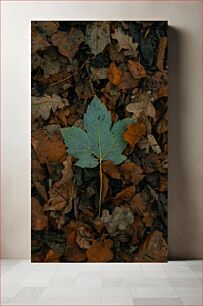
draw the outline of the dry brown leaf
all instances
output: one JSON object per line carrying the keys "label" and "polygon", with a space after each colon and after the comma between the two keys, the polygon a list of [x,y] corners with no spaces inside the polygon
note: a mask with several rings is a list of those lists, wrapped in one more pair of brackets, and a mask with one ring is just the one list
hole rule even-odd
{"label": "dry brown leaf", "polygon": [[152,90],[153,92],[157,92],[160,88],[168,84],[168,72],[166,71],[158,71],[146,78],[144,83],[146,88],[146,90]]}
{"label": "dry brown leaf", "polygon": [[68,105],[68,100],[60,97],[60,96],[53,94],[52,97],[48,95],[38,98],[33,96],[32,99],[32,120],[33,122],[38,118],[41,116],[44,120],[47,120],[49,118],[51,110],[54,112],[58,109],[62,109],[65,105]]}
{"label": "dry brown leaf", "polygon": [[110,42],[110,31],[109,22],[95,21],[87,24],[85,36],[85,43],[90,46],[91,52],[91,53],[95,55],[95,56],[103,51],[105,48]]}
{"label": "dry brown leaf", "polygon": [[133,261],[136,262],[166,262],[167,260],[168,252],[167,248],[167,244],[164,238],[163,239],[163,234],[159,231],[155,231],[147,235],[144,241],[141,245],[139,249],[134,255]]}
{"label": "dry brown leaf", "polygon": [[107,79],[108,70],[109,69],[104,67],[98,68],[90,67],[91,75],[91,79],[94,80],[100,80]]}
{"label": "dry brown leaf", "polygon": [[143,114],[150,117],[154,118],[156,114],[156,111],[151,101],[151,96],[149,93],[145,92],[141,93],[140,93],[134,98],[135,102],[134,103],[130,103],[126,106],[126,110],[131,113],[133,113],[132,119],[133,118],[137,119],[138,118]]}
{"label": "dry brown leaf", "polygon": [[77,222],[73,221],[70,221],[69,223],[63,226],[63,231],[65,234],[67,247],[68,245],[69,247],[74,245],[76,241],[77,235]]}
{"label": "dry brown leaf", "polygon": [[139,122],[132,124],[128,126],[127,130],[124,132],[123,137],[126,142],[132,147],[130,148],[134,148],[134,146],[141,140],[142,136],[144,136],[146,132],[146,127],[144,123],[142,122]]}
{"label": "dry brown leaf", "polygon": [[162,134],[168,131],[168,121],[165,117],[165,115],[159,122],[157,126],[156,130],[158,134]]}
{"label": "dry brown leaf", "polygon": [[159,190],[160,192],[164,192],[167,191],[168,187],[168,182],[167,177],[166,177],[162,175],[160,177],[160,183]]}
{"label": "dry brown leaf", "polygon": [[143,199],[142,197],[142,193],[137,193],[132,199],[130,203],[132,207],[132,208],[135,212],[135,213],[139,215],[143,215],[143,214],[146,210],[147,209],[147,205]]}
{"label": "dry brown leaf", "polygon": [[138,45],[138,44],[133,42],[132,37],[123,33],[121,29],[116,29],[114,33],[110,35],[112,36],[112,38],[118,41],[118,51],[121,51],[123,49],[128,50],[124,52],[126,56],[127,55],[133,55],[135,58],[138,54],[138,49],[137,51]]}
{"label": "dry brown leaf", "polygon": [[40,203],[36,198],[32,197],[31,202],[31,224],[32,230],[40,231],[45,229],[48,225],[48,219],[46,215],[44,213],[41,205],[40,204]]}
{"label": "dry brown leaf", "polygon": [[59,262],[59,259],[62,254],[60,254],[52,250],[49,250],[45,257],[44,262]]}
{"label": "dry brown leaf", "polygon": [[77,94],[79,99],[84,99],[85,101],[85,102],[90,98],[94,96],[94,92],[92,90],[93,87],[91,83],[91,80],[86,78],[87,79],[84,79],[76,83],[75,90],[75,91]]}
{"label": "dry brown leaf", "polygon": [[107,230],[111,235],[116,233],[119,230],[126,230],[128,231],[131,225],[134,221],[134,216],[131,209],[129,207],[125,206],[123,207],[115,207],[115,208],[110,216],[108,209],[107,211],[106,209],[102,211],[102,215],[101,219],[103,223],[104,223]]}
{"label": "dry brown leaf", "polygon": [[111,203],[117,205],[127,202],[129,202],[132,198],[135,193],[135,186],[133,185],[131,186],[130,186],[122,190],[121,192],[117,193],[115,197],[111,198]]}
{"label": "dry brown leaf", "polygon": [[63,126],[67,126],[68,119],[67,121],[67,119],[70,115],[70,111],[68,108],[64,110],[58,112],[57,115],[59,119],[59,120]]}
{"label": "dry brown leaf", "polygon": [[71,63],[75,55],[78,50],[80,45],[84,40],[84,36],[83,32],[72,27],[68,33],[66,32],[62,32],[58,31],[57,33],[53,34],[51,38],[53,45],[58,47],[60,53],[66,57],[68,57],[68,58]]}
{"label": "dry brown leaf", "polygon": [[143,217],[142,220],[144,223],[146,227],[151,227],[154,222],[155,218],[154,214],[148,211],[146,211],[143,213]]}
{"label": "dry brown leaf", "polygon": [[102,164],[102,168],[103,172],[110,176],[111,177],[115,179],[120,179],[120,172],[117,166],[110,160],[108,161],[104,161]]}
{"label": "dry brown leaf", "polygon": [[137,186],[138,184],[144,177],[142,168],[138,165],[134,163],[127,160],[121,165],[120,169],[122,176],[125,182],[130,182]]}
{"label": "dry brown leaf", "polygon": [[168,95],[168,84],[163,86],[156,92],[157,98],[157,99],[160,98],[169,96]]}
{"label": "dry brown leaf", "polygon": [[31,172],[32,182],[43,182],[46,176],[45,170],[44,170],[40,164],[36,159],[32,159],[31,162]]}
{"label": "dry brown leaf", "polygon": [[63,163],[64,169],[62,171],[62,177],[59,181],[55,183],[55,186],[58,187],[64,184],[70,179],[72,179],[73,175],[72,166],[72,160],[71,156],[67,156],[66,160]]}
{"label": "dry brown leaf", "polygon": [[132,237],[131,244],[133,245],[137,245],[142,241],[145,230],[145,226],[143,222],[142,221],[138,215],[135,219],[133,224],[132,225],[131,229]]}
{"label": "dry brown leaf", "polygon": [[159,70],[162,71],[164,68],[164,59],[165,53],[167,46],[168,42],[168,38],[166,37],[161,37],[159,43],[159,47],[157,59],[156,65]]}
{"label": "dry brown leaf", "polygon": [[86,256],[76,243],[74,245],[70,246],[66,246],[64,252],[64,257],[67,261],[72,262],[85,262],[86,260]]}
{"label": "dry brown leaf", "polygon": [[114,64],[116,63],[111,63],[111,64],[108,71],[108,78],[110,82],[114,85],[119,86],[121,81],[122,74],[123,74],[121,70]]}
{"label": "dry brown leaf", "polygon": [[102,173],[102,201],[103,203],[107,195],[109,188],[109,183],[108,179],[104,173]]}
{"label": "dry brown leaf", "polygon": [[59,22],[49,21],[38,21],[34,23],[34,27],[36,27],[37,26],[43,33],[44,31],[44,34],[48,35],[48,36],[56,32],[59,27]]}
{"label": "dry brown leaf", "polygon": [[103,241],[98,241],[94,240],[92,246],[87,250],[86,255],[88,259],[88,262],[109,262],[113,259],[114,255],[113,251],[111,249],[113,245],[113,241],[109,239],[107,239]]}
{"label": "dry brown leaf", "polygon": [[38,159],[41,164],[45,163],[54,162],[63,162],[65,159],[67,154],[66,150],[66,146],[64,144],[61,139],[61,136],[57,133],[56,133],[52,136],[48,137],[50,136],[42,129],[38,129],[32,132],[32,145],[38,157]]}
{"label": "dry brown leaf", "polygon": [[53,74],[59,73],[61,66],[61,64],[59,60],[51,57],[48,55],[44,55],[44,57],[41,61],[40,67],[44,70],[44,78],[49,78],[50,75],[55,75]]}
{"label": "dry brown leaf", "polygon": [[86,224],[78,222],[77,233],[77,239],[76,237],[77,244],[81,247],[79,248],[88,249],[91,247],[91,242],[94,240],[95,236],[94,232],[93,231],[92,227]]}
{"label": "dry brown leaf", "polygon": [[146,73],[144,68],[138,61],[130,60],[129,60],[127,65],[129,70],[132,75],[134,79],[139,79],[145,77],[146,77]]}
{"label": "dry brown leaf", "polygon": [[36,182],[38,181],[34,182],[34,185],[39,193],[45,201],[46,202],[48,201],[48,197],[47,192],[45,187],[46,186],[40,183],[42,182]]}
{"label": "dry brown leaf", "polygon": [[152,134],[148,134],[147,137],[149,143],[153,151],[158,154],[161,153],[161,149],[157,142],[155,138]]}
{"label": "dry brown leaf", "polygon": [[46,39],[46,37],[39,33],[35,30],[33,30],[32,33],[31,38],[32,36],[31,43],[31,50],[32,54],[36,53],[38,51],[43,51],[49,47],[50,45],[50,44]]}
{"label": "dry brown leaf", "polygon": [[161,156],[153,152],[153,153],[146,154],[146,155],[141,158],[141,161],[142,167],[145,173],[152,173],[156,171],[161,171],[159,172],[164,173],[165,171],[161,163]]}
{"label": "dry brown leaf", "polygon": [[137,88],[139,84],[139,80],[138,79],[134,79],[132,76],[130,72],[124,72],[121,78],[121,83],[120,81],[119,89],[123,90],[128,89],[132,89]]}

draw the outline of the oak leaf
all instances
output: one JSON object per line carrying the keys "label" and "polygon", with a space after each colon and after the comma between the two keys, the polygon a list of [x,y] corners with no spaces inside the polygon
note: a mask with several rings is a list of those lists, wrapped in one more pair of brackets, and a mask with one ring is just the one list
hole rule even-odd
{"label": "oak leaf", "polygon": [[138,54],[138,49],[137,51],[138,45],[138,44],[133,42],[133,41],[132,37],[123,33],[121,29],[116,29],[114,33],[111,34],[111,37],[116,40],[118,41],[118,51],[121,51],[123,49],[128,50],[125,53],[125,55],[133,55],[135,58]]}
{"label": "oak leaf", "polygon": [[130,103],[126,106],[126,110],[131,113],[133,113],[133,115],[132,117],[136,119],[138,118],[143,114],[152,118],[154,118],[156,114],[156,111],[151,101],[151,96],[147,92],[143,92],[143,93],[138,94],[135,99],[135,102],[131,103]]}
{"label": "oak leaf", "polygon": [[125,182],[130,182],[137,186],[140,181],[144,178],[143,171],[143,169],[138,165],[134,163],[127,160],[121,165],[120,169],[122,176]]}
{"label": "oak leaf", "polygon": [[110,33],[109,22],[105,22],[97,21],[96,22],[92,22],[87,25],[86,30],[85,40],[86,44],[90,47],[92,54],[96,55],[104,50],[108,43],[109,45],[110,41]]}
{"label": "oak leaf", "polygon": [[111,64],[108,71],[108,78],[110,82],[114,85],[119,86],[120,82],[121,82],[122,72],[115,64],[116,63],[111,63]]}
{"label": "oak leaf", "polygon": [[40,231],[45,229],[48,225],[48,219],[46,215],[44,213],[42,207],[39,202],[36,198],[32,197],[31,202],[31,226],[33,230]]}
{"label": "oak leaf", "polygon": [[139,79],[145,77],[146,77],[146,73],[144,68],[138,61],[130,60],[129,59],[127,66],[128,64],[128,68],[134,79]]}

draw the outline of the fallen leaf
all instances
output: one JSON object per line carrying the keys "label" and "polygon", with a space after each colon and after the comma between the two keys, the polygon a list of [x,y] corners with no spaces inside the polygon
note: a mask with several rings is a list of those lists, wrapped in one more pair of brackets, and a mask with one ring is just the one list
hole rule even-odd
{"label": "fallen leaf", "polygon": [[111,63],[111,64],[108,71],[108,78],[110,82],[114,85],[119,86],[120,82],[121,82],[122,72],[115,64],[116,63]]}
{"label": "fallen leaf", "polygon": [[42,97],[38,98],[33,96],[32,99],[32,106],[31,104],[32,110],[31,112],[32,116],[32,120],[33,122],[41,116],[44,120],[47,120],[49,118],[51,110],[54,112],[58,109],[62,109],[65,105],[68,105],[68,100],[60,97],[60,96],[53,94],[52,96],[46,95]]}
{"label": "fallen leaf", "polygon": [[136,262],[166,262],[167,260],[168,252],[167,248],[167,244],[164,238],[163,239],[163,234],[159,231],[155,231],[147,235],[144,241],[141,245],[139,249],[134,255],[133,261]]}
{"label": "fallen leaf", "polygon": [[32,145],[38,157],[40,163],[48,163],[52,161],[55,162],[63,162],[65,159],[67,154],[66,152],[66,148],[64,144],[61,140],[61,138],[59,134],[57,134],[57,133],[50,137],[49,136],[43,129],[36,129],[32,134]]}
{"label": "fallen leaf", "polygon": [[147,208],[147,205],[143,199],[142,194],[143,193],[137,193],[132,199],[130,202],[131,206],[135,213],[139,215],[143,215]]}
{"label": "fallen leaf", "polygon": [[146,227],[151,227],[154,222],[155,218],[154,214],[148,211],[146,211],[143,213],[143,217],[142,220],[144,223]]}
{"label": "fallen leaf", "polygon": [[87,250],[86,255],[88,259],[88,262],[109,262],[113,259],[114,255],[113,251],[111,249],[113,245],[113,241],[109,239],[105,239],[107,240],[101,241],[94,240],[92,246]]}
{"label": "fallen leaf", "polygon": [[31,162],[31,172],[32,182],[43,182],[46,177],[46,174],[44,169],[36,159],[32,159]]}
{"label": "fallen leaf", "polygon": [[87,45],[89,45],[92,54],[96,55],[104,50],[108,43],[109,45],[110,41],[110,35],[109,22],[105,22],[97,21],[96,22],[92,22],[87,25],[86,30],[85,41]]}
{"label": "fallen leaf", "polygon": [[157,98],[158,99],[164,97],[168,97],[168,85],[169,84],[165,85],[159,88],[160,89],[156,92]]}
{"label": "fallen leaf", "polygon": [[134,216],[132,211],[129,207],[125,206],[123,207],[115,207],[115,208],[110,216],[108,209],[107,211],[105,208],[102,212],[102,216],[101,219],[105,226],[108,232],[112,235],[116,234],[117,231],[121,230],[126,230],[128,231],[131,225],[134,221]]}
{"label": "fallen leaf", "polygon": [[95,81],[100,80],[107,79],[108,70],[109,69],[104,67],[98,68],[90,67],[91,75],[91,79],[93,80],[97,80]]}
{"label": "fallen leaf", "polygon": [[34,186],[35,186],[37,190],[44,200],[46,202],[48,201],[48,197],[46,189],[44,185],[40,182],[36,182],[38,181],[34,182]]}
{"label": "fallen leaf", "polygon": [[86,78],[87,79],[82,79],[81,81],[77,82],[75,87],[75,91],[77,94],[79,99],[84,99],[85,101],[85,103],[88,99],[93,97],[94,96],[94,92],[92,90],[91,80]]}
{"label": "fallen leaf", "polygon": [[127,160],[121,165],[120,169],[122,176],[125,182],[130,182],[137,186],[138,184],[144,177],[142,168],[138,165],[134,163]]}
{"label": "fallen leaf", "polygon": [[32,197],[31,200],[31,224],[32,230],[39,231],[44,230],[48,225],[48,219],[46,215],[44,213],[41,205],[40,204],[40,203],[36,198]]}
{"label": "fallen leaf", "polygon": [[121,78],[120,85],[119,84],[119,89],[123,90],[128,89],[133,89],[137,87],[138,87],[139,83],[139,80],[138,79],[134,79],[132,76],[130,72],[124,72]]}
{"label": "fallen leaf", "polygon": [[134,103],[130,103],[126,106],[126,110],[131,113],[133,113],[133,114],[132,118],[136,118],[135,119],[139,118],[142,113],[149,117],[154,118],[156,114],[156,111],[152,103],[151,102],[151,98],[150,94],[144,92],[139,94],[138,94],[135,99],[135,101]]}
{"label": "fallen leaf", "polygon": [[168,75],[167,71],[158,71],[151,75],[145,79],[143,86],[146,90],[152,90],[153,92],[157,92],[160,88],[168,84]]}
{"label": "fallen leaf", "polygon": [[111,203],[116,205],[123,204],[126,202],[128,203],[132,198],[135,193],[135,186],[133,185],[131,186],[130,186],[122,190],[121,192],[117,193],[115,197],[111,198]]}
{"label": "fallen leaf", "polygon": [[147,137],[149,143],[153,151],[158,154],[161,153],[161,149],[157,142],[155,138],[152,134],[148,134]]}
{"label": "fallen leaf", "polygon": [[60,53],[66,57],[68,57],[69,61],[72,62],[75,55],[78,50],[80,45],[84,40],[84,36],[83,32],[72,27],[68,33],[66,32],[62,32],[58,31],[57,33],[53,34],[51,38],[53,45],[58,47]]}
{"label": "fallen leaf", "polygon": [[73,221],[70,221],[69,223],[63,226],[63,231],[65,234],[67,247],[68,245],[69,247],[74,245],[76,241],[77,235],[77,222]]}
{"label": "fallen leaf", "polygon": [[72,166],[72,158],[69,156],[68,155],[66,159],[63,163],[64,169],[62,171],[62,177],[59,181],[55,183],[55,186],[58,187],[64,184],[70,179],[72,179],[73,175]]}
{"label": "fallen leaf", "polygon": [[167,177],[166,177],[162,175],[160,177],[160,181],[159,190],[160,192],[164,192],[167,191],[168,187],[168,182]]}
{"label": "fallen leaf", "polygon": [[131,244],[134,245],[139,245],[142,240],[143,240],[143,236],[145,231],[145,226],[143,222],[142,221],[139,216],[137,216],[134,221],[134,223],[133,223],[131,228],[132,236]]}
{"label": "fallen leaf", "polygon": [[146,77],[146,73],[144,68],[138,61],[130,60],[129,60],[127,65],[129,70],[132,75],[134,79],[139,79],[145,77]]}
{"label": "fallen leaf", "polygon": [[61,64],[59,60],[53,58],[48,55],[44,55],[43,61],[42,59],[40,65],[41,67],[44,71],[44,78],[49,78],[50,75],[55,75],[53,74],[59,73],[61,66]]}
{"label": "fallen leaf", "polygon": [[104,173],[102,173],[102,201],[103,203],[106,198],[109,188],[109,183],[108,179]]}
{"label": "fallen leaf", "polygon": [[165,115],[159,122],[157,126],[156,130],[158,134],[162,134],[168,131],[168,121],[165,117]]}
{"label": "fallen leaf", "polygon": [[144,123],[142,122],[138,122],[133,124],[132,124],[128,126],[127,130],[125,131],[123,135],[124,139],[131,147],[132,149],[138,143],[145,134],[146,132],[146,127]]}
{"label": "fallen leaf", "polygon": [[47,38],[35,30],[32,30],[31,39],[31,53],[33,54],[37,52],[38,51],[43,51],[47,49],[50,45],[50,43],[45,39]]}
{"label": "fallen leaf", "polygon": [[71,246],[67,246],[65,247],[64,256],[65,259],[70,262],[85,262],[86,260],[86,256],[76,243],[75,244]]}
{"label": "fallen leaf", "polygon": [[133,41],[132,37],[127,35],[123,33],[121,29],[116,29],[114,33],[111,34],[111,37],[116,40],[118,41],[118,51],[122,51],[120,50],[124,49],[129,51],[125,52],[125,55],[133,55],[135,58],[138,54],[138,49],[137,51],[138,45],[138,44],[133,42]]}
{"label": "fallen leaf", "polygon": [[102,168],[103,172],[110,176],[111,177],[115,179],[120,179],[120,172],[117,166],[110,160],[108,161],[104,161],[102,164]]}
{"label": "fallen leaf", "polygon": [[157,67],[161,72],[164,68],[164,61],[165,53],[167,46],[168,42],[168,38],[166,37],[161,37],[159,42],[159,46],[157,60],[156,65]]}
{"label": "fallen leaf", "polygon": [[44,33],[43,34],[50,36],[52,34],[56,32],[59,27],[59,22],[51,21],[36,21],[38,22],[33,22],[35,23],[31,25],[38,28],[39,28],[40,31]]}
{"label": "fallen leaf", "polygon": [[58,117],[60,121],[63,126],[67,126],[68,118],[70,115],[70,111],[67,107],[67,109],[59,111],[57,114]]}
{"label": "fallen leaf", "polygon": [[62,254],[56,252],[52,250],[49,250],[45,257],[44,262],[59,262],[59,259]]}
{"label": "fallen leaf", "polygon": [[91,226],[87,225],[88,224],[79,223],[77,229],[77,236],[76,240],[78,245],[83,249],[89,249],[91,246],[91,244],[95,237],[95,235]]}

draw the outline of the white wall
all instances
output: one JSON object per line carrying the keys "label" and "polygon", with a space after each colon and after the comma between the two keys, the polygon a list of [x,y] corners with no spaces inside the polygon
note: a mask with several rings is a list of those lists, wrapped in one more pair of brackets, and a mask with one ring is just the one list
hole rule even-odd
{"label": "white wall", "polygon": [[113,1],[86,1],[1,1],[2,11],[2,137],[2,199],[1,214],[2,258],[30,258],[30,192],[29,188],[30,180],[30,50],[30,20],[80,20],[84,19],[117,20],[168,20],[170,28],[169,33],[169,74],[170,78],[169,113],[169,152],[169,249],[171,258],[201,258],[201,252],[201,1],[128,1],[117,2]]}

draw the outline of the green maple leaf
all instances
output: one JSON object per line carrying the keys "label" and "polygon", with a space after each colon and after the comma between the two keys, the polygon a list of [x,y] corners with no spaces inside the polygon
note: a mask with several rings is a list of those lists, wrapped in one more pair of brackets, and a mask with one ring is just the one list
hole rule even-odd
{"label": "green maple leaf", "polygon": [[76,165],[82,168],[93,168],[100,164],[105,160],[110,160],[114,162],[114,164],[119,164],[123,162],[126,158],[122,153],[125,148],[127,143],[123,140],[123,133],[127,128],[127,126],[133,122],[133,119],[126,118],[118,121],[112,126],[111,114],[96,96],[95,96],[89,105],[85,114],[84,115],[84,130],[80,129],[82,128],[74,127],[62,128],[62,135],[65,143],[68,148],[68,153],[72,156],[78,159]]}

